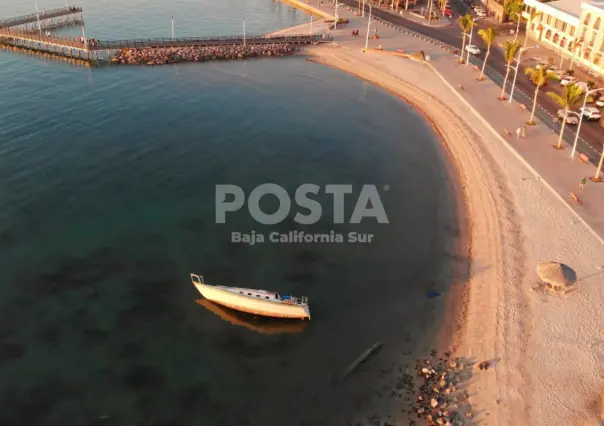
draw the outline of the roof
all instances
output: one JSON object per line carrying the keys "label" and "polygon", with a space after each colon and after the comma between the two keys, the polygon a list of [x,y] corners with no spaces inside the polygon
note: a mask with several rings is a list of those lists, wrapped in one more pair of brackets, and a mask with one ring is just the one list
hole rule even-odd
{"label": "roof", "polygon": [[604,0],[594,0],[592,1],[583,1],[582,4],[583,8],[585,6],[590,6],[591,8],[600,9],[600,11],[604,12]]}
{"label": "roof", "polygon": [[574,17],[579,18],[581,14],[581,0],[555,0],[544,4],[548,6],[558,10],[566,14],[570,15]]}

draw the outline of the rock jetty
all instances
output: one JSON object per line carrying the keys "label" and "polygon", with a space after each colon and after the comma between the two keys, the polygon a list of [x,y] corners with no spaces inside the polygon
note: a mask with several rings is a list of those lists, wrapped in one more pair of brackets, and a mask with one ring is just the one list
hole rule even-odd
{"label": "rock jetty", "polygon": [[131,48],[121,49],[116,56],[112,58],[112,62],[120,64],[151,65],[160,65],[177,63],[182,62],[201,62],[213,60],[221,60],[240,59],[258,57],[280,57],[290,55],[300,48],[295,45],[287,43],[274,43],[263,45],[249,45],[199,46],[164,48],[151,48],[137,49]]}

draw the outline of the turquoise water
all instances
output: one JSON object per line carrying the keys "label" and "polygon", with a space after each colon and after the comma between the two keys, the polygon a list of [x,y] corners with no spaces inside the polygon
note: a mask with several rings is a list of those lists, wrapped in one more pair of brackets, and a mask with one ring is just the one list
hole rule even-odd
{"label": "turquoise water", "polygon": [[[438,278],[448,256],[443,235],[455,228],[454,220],[442,220],[448,189],[435,135],[413,110],[387,93],[354,78],[298,58],[177,65],[151,68],[125,67],[87,69],[2,51],[0,71],[0,326],[0,425],[9,425],[286,425],[343,424],[370,406],[374,379],[387,362],[417,348],[439,307],[424,295],[428,289],[445,290]],[[114,1],[83,2],[89,35],[99,38],[170,35],[169,18],[174,13],[177,30],[190,35],[232,34],[245,14],[248,31],[260,33],[305,21],[306,17],[282,4],[265,0],[234,1],[126,2]],[[293,193],[299,184],[353,184],[356,196],[363,184],[376,184],[391,224],[382,225],[370,220],[357,224],[332,225],[330,197],[319,195],[326,214],[313,226],[296,225],[290,218],[280,225],[265,227],[255,224],[245,208],[228,216],[226,225],[214,224],[214,191],[217,184],[240,184],[247,192],[266,181],[278,183]],[[201,273],[209,283],[271,289],[310,297],[313,319],[306,327],[239,316],[229,322],[194,301],[200,297],[188,280],[191,272]],[[230,233],[249,231],[364,232],[375,234],[372,244],[231,244]],[[377,341],[386,343],[381,354],[365,371],[341,385],[333,381],[359,353]],[[31,12],[28,1],[0,5],[0,17]],[[347,199],[346,217],[350,216],[356,197]],[[40,9],[60,5],[39,1]]]}

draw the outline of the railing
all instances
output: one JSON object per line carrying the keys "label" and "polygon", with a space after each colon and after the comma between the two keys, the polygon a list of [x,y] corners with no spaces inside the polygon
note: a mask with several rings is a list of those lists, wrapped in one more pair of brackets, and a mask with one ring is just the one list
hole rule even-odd
{"label": "railing", "polygon": [[301,296],[303,297],[287,296],[281,296],[281,300],[285,302],[290,304],[301,305],[308,305],[308,301],[307,297]]}
{"label": "railing", "polygon": [[0,37],[16,38],[50,44],[66,46],[84,50],[84,44],[76,37],[69,37],[57,36],[47,37],[36,32],[26,31],[19,31],[8,28],[0,28]]}
{"label": "railing", "polygon": [[82,7],[76,6],[70,6],[56,9],[41,11],[39,13],[35,13],[2,21],[0,21],[0,28],[6,28],[25,24],[27,23],[36,22],[39,16],[40,20],[63,16],[71,14],[80,13],[83,11]]}
{"label": "railing", "polygon": [[[302,44],[308,44],[318,42],[332,42],[332,36],[310,35],[293,35],[291,36],[253,36],[249,37],[237,36],[205,37],[188,37],[172,39],[168,38],[142,39],[107,41],[100,41],[88,42],[87,47],[90,51],[105,50],[116,50],[128,48],[134,49],[168,47],[201,46],[228,45],[236,45],[243,44],[245,39],[246,44],[275,44],[279,43]],[[0,37],[14,38],[54,45],[64,46],[83,50],[86,46],[78,37],[54,36],[48,37],[37,32],[16,30],[9,28],[0,28]]]}
{"label": "railing", "polygon": [[126,40],[106,41],[97,41],[94,46],[88,46],[92,50],[114,50],[126,48],[132,48],[137,49],[141,48],[164,47],[191,46],[233,45],[246,43],[248,44],[287,43],[309,43],[325,41],[332,41],[331,37],[324,38],[320,35],[300,35],[298,36],[247,36],[249,37],[237,36],[203,37],[188,37],[171,39],[167,38],[141,39]]}

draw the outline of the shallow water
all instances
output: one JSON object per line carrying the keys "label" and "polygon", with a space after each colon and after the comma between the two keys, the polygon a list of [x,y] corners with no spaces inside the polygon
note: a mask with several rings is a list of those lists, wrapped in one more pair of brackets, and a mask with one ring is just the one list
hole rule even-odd
{"label": "shallow water", "polygon": [[[90,425],[106,414],[112,425],[195,424],[210,425],[336,425],[370,401],[372,369],[341,385],[333,381],[358,354],[377,341],[386,343],[380,356],[392,358],[401,351],[416,349],[422,329],[434,319],[438,303],[426,297],[427,290],[443,291],[441,263],[450,256],[444,244],[455,223],[441,218],[451,207],[443,200],[448,190],[434,134],[413,110],[390,95],[352,77],[297,58],[149,67],[112,67],[92,70],[0,51],[0,292],[0,425]],[[84,2],[88,33],[98,38],[166,35],[163,16],[175,15],[176,26],[188,35],[230,34],[237,29],[243,8],[250,33],[267,31],[308,19],[284,5],[266,0],[215,2],[113,2]],[[332,224],[331,197],[319,195],[325,213],[316,225],[304,226],[292,222],[296,207],[284,223],[269,227],[256,225],[245,208],[228,216],[226,225],[214,223],[214,192],[216,184],[235,183],[248,191],[265,182],[279,183],[292,194],[301,183],[354,185],[355,193],[347,198],[346,217],[350,215],[362,184],[376,184],[390,223]],[[250,320],[251,326],[240,326],[201,305],[187,275],[200,272],[211,283],[266,288],[310,297],[313,320],[301,329]],[[367,232],[375,234],[372,244],[259,244],[252,246],[230,243],[231,231]],[[30,12],[29,1],[0,6],[0,17]],[[39,1],[39,8],[57,7],[55,3]]]}

